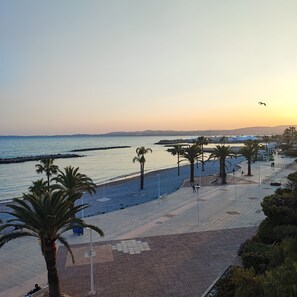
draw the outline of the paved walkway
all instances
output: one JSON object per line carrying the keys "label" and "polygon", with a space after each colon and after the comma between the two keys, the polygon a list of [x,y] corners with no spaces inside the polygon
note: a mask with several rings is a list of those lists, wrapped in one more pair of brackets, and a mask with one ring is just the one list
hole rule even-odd
{"label": "paved walkway", "polygon": [[[199,296],[228,265],[237,262],[236,251],[242,241],[254,234],[255,228],[264,218],[260,204],[264,196],[272,194],[276,189],[268,184],[269,178],[285,182],[285,178],[288,174],[297,170],[296,166],[286,169],[285,165],[294,160],[280,159],[272,169],[269,162],[257,162],[252,166],[254,175],[249,177],[238,174],[228,176],[228,185],[203,185],[196,194],[190,187],[184,187],[174,193],[154,201],[117,211],[87,218],[88,222],[99,226],[106,234],[103,239],[93,233],[93,242],[98,250],[93,258],[94,262],[95,287],[99,295],[108,297],[151,296]],[[31,239],[21,239],[6,245],[0,251],[0,297],[13,297],[24,296],[24,292],[29,291],[35,283],[46,283],[46,268],[37,242]],[[59,268],[62,287],[73,297],[86,295],[88,290],[89,270],[88,259],[85,255],[89,248],[90,237],[87,231],[84,236],[75,236],[69,232],[66,236],[76,253],[76,266],[71,265],[63,247],[59,249]],[[259,186],[259,180],[267,182]],[[242,168],[246,173],[246,163]]]}

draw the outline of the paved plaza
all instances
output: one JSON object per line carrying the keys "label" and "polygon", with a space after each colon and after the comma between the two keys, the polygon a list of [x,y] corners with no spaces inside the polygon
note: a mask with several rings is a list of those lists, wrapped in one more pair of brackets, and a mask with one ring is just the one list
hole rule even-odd
{"label": "paved plaza", "polygon": [[[296,165],[288,166],[292,159],[283,159],[280,166],[271,167],[269,162],[256,162],[252,167],[254,176],[249,177],[241,174],[241,169],[233,175],[228,175],[228,185],[211,184],[209,179],[202,180],[202,187],[196,192],[186,185],[175,192],[157,200],[109,213],[86,218],[87,222],[99,226],[106,234],[102,239],[93,232],[93,261],[96,296],[111,297],[157,296],[184,297],[200,296],[215,279],[231,264],[238,264],[237,250],[241,243],[255,234],[257,227],[264,217],[261,208],[261,202],[264,196],[272,194],[276,188],[269,185],[269,180],[277,180],[285,184],[287,175],[297,170]],[[0,297],[15,297],[22,296],[33,287],[35,283],[45,284],[47,280],[45,264],[37,241],[28,238],[9,243],[0,250]],[[65,236],[71,245],[77,261],[73,265],[65,248],[61,246],[58,252],[58,266],[62,290],[73,297],[87,296],[90,286],[90,235],[88,229],[83,236],[76,236],[69,232]],[[242,171],[247,172],[244,161]]]}

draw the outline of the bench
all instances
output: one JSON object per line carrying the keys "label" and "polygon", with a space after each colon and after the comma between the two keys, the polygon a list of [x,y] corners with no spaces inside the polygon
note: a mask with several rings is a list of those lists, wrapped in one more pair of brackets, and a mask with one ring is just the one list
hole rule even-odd
{"label": "bench", "polygon": [[43,287],[39,290],[38,291],[31,294],[31,297],[34,297],[43,296],[44,293],[48,293],[49,291],[48,285],[47,285]]}

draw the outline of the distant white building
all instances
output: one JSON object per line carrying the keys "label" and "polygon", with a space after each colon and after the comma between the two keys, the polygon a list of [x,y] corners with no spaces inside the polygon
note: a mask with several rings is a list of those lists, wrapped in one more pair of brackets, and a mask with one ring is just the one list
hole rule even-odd
{"label": "distant white building", "polygon": [[238,142],[250,140],[258,140],[258,137],[249,135],[243,135],[241,136],[236,136],[228,137],[228,142]]}

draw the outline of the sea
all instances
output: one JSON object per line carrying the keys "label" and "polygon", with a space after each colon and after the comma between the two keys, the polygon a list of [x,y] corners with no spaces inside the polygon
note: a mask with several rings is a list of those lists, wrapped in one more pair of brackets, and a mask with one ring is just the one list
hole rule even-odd
{"label": "sea", "polygon": [[[101,184],[130,177],[139,174],[139,163],[133,163],[133,159],[136,155],[136,149],[141,146],[152,149],[152,153],[146,154],[145,172],[169,168],[177,166],[177,158],[166,151],[169,148],[156,144],[159,140],[182,139],[194,139],[198,136],[121,136],[93,136],[77,135],[75,136],[27,136],[23,137],[13,136],[0,136],[0,158],[10,158],[23,157],[52,154],[68,154],[73,150],[80,149],[122,146],[129,146],[129,148],[122,148],[79,152],[75,153],[84,156],[77,158],[55,159],[54,164],[58,165],[60,169],[69,166],[79,167],[79,172],[83,173],[91,177],[96,184]],[[21,197],[23,193],[28,192],[28,187],[32,185],[32,181],[43,178],[45,179],[45,175],[36,173],[36,165],[39,161],[29,161],[22,163],[0,164],[0,201],[4,202],[15,197]]]}

